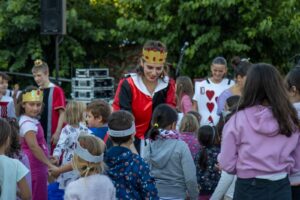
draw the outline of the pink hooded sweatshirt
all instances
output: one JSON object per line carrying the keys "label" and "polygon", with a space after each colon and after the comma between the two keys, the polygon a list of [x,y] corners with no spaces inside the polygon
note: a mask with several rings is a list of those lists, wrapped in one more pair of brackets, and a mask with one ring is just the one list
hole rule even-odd
{"label": "pink hooded sweatshirt", "polygon": [[220,167],[225,171],[232,174],[237,174],[238,177],[243,178],[253,178],[257,176],[274,174],[279,173],[296,173],[300,171],[300,134],[298,130],[288,137],[279,133],[279,126],[277,121],[274,117],[270,107],[258,105],[240,111],[233,115],[224,127],[223,131],[221,151],[218,157]]}

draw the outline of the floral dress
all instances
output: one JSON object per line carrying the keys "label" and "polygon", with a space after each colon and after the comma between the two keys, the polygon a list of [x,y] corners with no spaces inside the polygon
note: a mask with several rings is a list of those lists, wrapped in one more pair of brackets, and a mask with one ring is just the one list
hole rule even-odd
{"label": "floral dress", "polygon": [[[78,128],[77,128],[67,125],[63,128],[58,142],[53,152],[53,156],[60,158],[62,154],[63,155],[62,160],[62,165],[64,165],[72,161],[75,145],[79,136],[79,134],[88,133],[90,134],[91,132],[85,125],[81,124],[80,123]],[[70,182],[75,180],[79,177],[79,173],[74,170],[70,172],[63,173],[58,177],[57,182],[59,182],[59,189],[65,189],[65,188]]]}
{"label": "floral dress", "polygon": [[157,189],[155,185],[155,180],[150,175],[150,170],[148,166],[142,158],[138,155],[134,154],[127,148],[119,146],[114,146],[108,150],[105,156],[105,162],[109,168],[107,171],[107,175],[110,177],[116,188],[116,196],[118,200],[145,199],[158,200],[158,194]]}
{"label": "floral dress", "polygon": [[202,169],[199,164],[200,157],[202,156],[203,152],[203,146],[200,150],[196,156],[195,161],[197,173],[197,180],[198,184],[200,187],[200,194],[203,195],[211,195],[214,191],[217,185],[220,178],[220,172],[218,168],[216,166],[218,162],[217,161],[217,157],[220,152],[220,148],[216,146],[211,146],[213,147],[205,147],[207,152],[207,159],[208,157],[207,163],[207,167],[206,169]]}

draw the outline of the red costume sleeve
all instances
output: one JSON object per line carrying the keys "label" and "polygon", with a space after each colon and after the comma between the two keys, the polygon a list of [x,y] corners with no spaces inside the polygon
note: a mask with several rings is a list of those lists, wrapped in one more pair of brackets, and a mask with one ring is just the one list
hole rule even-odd
{"label": "red costume sleeve", "polygon": [[175,83],[174,79],[172,79],[170,78],[169,82],[169,86],[166,97],[166,102],[164,103],[171,105],[172,107],[176,107],[176,103],[175,90]]}
{"label": "red costume sleeve", "polygon": [[63,91],[60,87],[56,86],[55,86],[53,94],[53,105],[52,105],[54,110],[63,109],[65,109],[66,105],[66,101],[65,96]]}

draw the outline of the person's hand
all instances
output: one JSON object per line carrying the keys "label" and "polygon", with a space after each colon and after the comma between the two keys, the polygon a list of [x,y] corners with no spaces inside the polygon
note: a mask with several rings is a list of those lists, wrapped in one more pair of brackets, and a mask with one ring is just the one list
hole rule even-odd
{"label": "person's hand", "polygon": [[56,156],[51,156],[50,159],[50,161],[52,164],[57,166],[59,163],[59,158],[55,157]]}
{"label": "person's hand", "polygon": [[57,178],[60,174],[60,172],[59,168],[53,165],[54,166],[49,167],[48,171],[50,176],[55,177],[53,178]]}
{"label": "person's hand", "polygon": [[59,139],[60,133],[56,132],[52,135],[51,140],[51,142],[56,145]]}
{"label": "person's hand", "polygon": [[215,163],[215,167],[220,173],[222,170],[220,166],[218,162],[216,165]]}

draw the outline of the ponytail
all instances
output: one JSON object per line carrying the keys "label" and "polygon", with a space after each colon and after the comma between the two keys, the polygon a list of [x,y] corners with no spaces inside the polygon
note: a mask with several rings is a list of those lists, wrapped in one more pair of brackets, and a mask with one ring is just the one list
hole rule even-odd
{"label": "ponytail", "polygon": [[161,134],[160,133],[159,129],[166,129],[166,128],[174,123],[176,123],[178,118],[177,113],[175,109],[166,104],[159,104],[154,110],[152,117],[151,124],[152,126],[147,135],[150,139],[155,140],[157,135]]}
{"label": "ponytail", "polygon": [[154,124],[150,130],[148,132],[148,138],[152,139],[150,140],[155,140],[156,138],[156,136],[158,136],[160,132],[159,131],[159,127],[158,123],[154,123]]}
{"label": "ponytail", "polygon": [[200,167],[202,170],[206,170],[207,168],[207,160],[208,162],[207,150],[205,146],[203,146],[202,149],[201,155],[198,161],[198,163]]}

